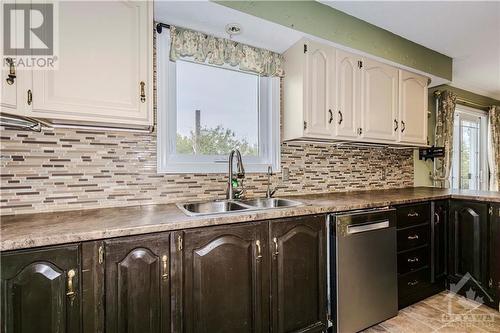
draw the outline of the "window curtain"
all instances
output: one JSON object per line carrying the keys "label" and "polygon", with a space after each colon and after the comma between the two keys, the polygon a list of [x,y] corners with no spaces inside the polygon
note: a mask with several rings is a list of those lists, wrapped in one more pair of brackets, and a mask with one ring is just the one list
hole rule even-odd
{"label": "window curtain", "polygon": [[488,158],[490,174],[490,180],[489,187],[490,191],[499,191],[500,173],[500,107],[492,106],[489,111],[488,120]]}
{"label": "window curtain", "polygon": [[439,183],[442,188],[450,188],[450,174],[452,162],[453,150],[453,139],[454,117],[457,97],[456,94],[450,91],[445,91],[441,93],[438,104],[436,124],[436,133],[435,144],[440,147],[444,147],[444,157],[442,158],[436,159],[436,165],[435,172],[432,178]]}
{"label": "window curtain", "polygon": [[284,72],[283,67],[284,59],[282,55],[268,50],[254,47],[227,39],[211,36],[197,31],[171,26],[170,29],[171,40],[170,55],[170,61],[176,61],[182,58],[186,58],[195,62],[221,66],[227,64],[238,69],[258,74],[262,76],[269,76],[284,77]]}

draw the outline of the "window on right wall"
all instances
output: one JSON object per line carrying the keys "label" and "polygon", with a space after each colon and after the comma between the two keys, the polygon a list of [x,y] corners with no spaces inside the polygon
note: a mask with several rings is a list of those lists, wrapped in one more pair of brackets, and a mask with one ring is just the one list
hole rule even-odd
{"label": "window on right wall", "polygon": [[488,117],[487,113],[481,110],[470,108],[465,106],[457,105],[455,112],[454,128],[453,135],[453,156],[451,178],[452,188],[457,189],[482,190],[488,190],[489,174],[488,170],[487,147],[487,121]]}

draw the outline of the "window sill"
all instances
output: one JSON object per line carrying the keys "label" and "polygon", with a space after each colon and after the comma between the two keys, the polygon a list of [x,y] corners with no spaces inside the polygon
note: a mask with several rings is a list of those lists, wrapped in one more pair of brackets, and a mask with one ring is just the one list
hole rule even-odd
{"label": "window sill", "polygon": [[[222,162],[220,163],[198,163],[194,164],[190,163],[168,163],[165,167],[161,168],[159,165],[156,172],[159,174],[228,174],[228,166],[227,162]],[[265,164],[247,163],[243,162],[244,167],[246,173],[267,173],[269,164]],[[279,165],[272,165],[273,172],[278,172],[281,170]]]}

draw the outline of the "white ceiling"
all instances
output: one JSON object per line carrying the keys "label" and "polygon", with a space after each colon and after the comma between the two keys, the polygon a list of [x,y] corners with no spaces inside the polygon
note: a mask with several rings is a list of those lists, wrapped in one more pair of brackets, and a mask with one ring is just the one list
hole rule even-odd
{"label": "white ceiling", "polygon": [[453,86],[464,89],[500,100],[500,2],[455,1],[327,1],[320,1],[332,7],[392,32],[403,37],[453,58]]}
{"label": "white ceiling", "polygon": [[229,38],[228,34],[225,31],[225,25],[232,23],[237,23],[241,25],[242,29],[242,34],[233,36],[233,40],[243,43],[281,53],[288,49],[288,48],[301,38],[303,34],[297,31],[223,6],[210,1],[183,1],[155,0],[155,20],[159,22],[185,27],[214,35],[218,37]]}

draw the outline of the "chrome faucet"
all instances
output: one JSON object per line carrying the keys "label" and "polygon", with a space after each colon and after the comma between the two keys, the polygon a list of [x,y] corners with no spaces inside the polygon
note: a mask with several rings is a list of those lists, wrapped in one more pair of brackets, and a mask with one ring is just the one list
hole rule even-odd
{"label": "chrome faucet", "polygon": [[267,185],[266,198],[272,198],[272,197],[275,193],[277,189],[276,186],[272,191],[271,188],[271,177],[273,174],[271,165],[268,166],[267,175],[268,180]]}
{"label": "chrome faucet", "polygon": [[[235,149],[230,152],[229,156],[228,175],[228,183],[226,197],[229,200],[233,200],[236,196],[239,198],[242,196],[244,191],[243,188],[235,190],[233,186],[233,180],[243,180],[245,177],[245,172],[240,151],[237,149]],[[237,158],[237,169],[236,178],[234,178],[233,169],[233,160],[235,153]]]}

